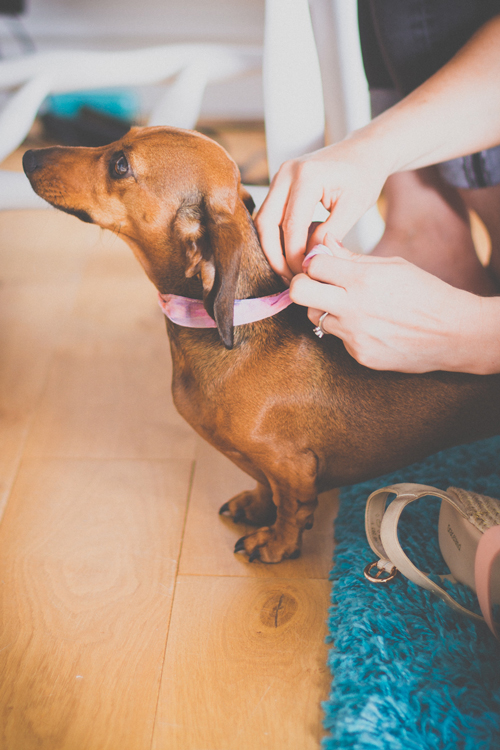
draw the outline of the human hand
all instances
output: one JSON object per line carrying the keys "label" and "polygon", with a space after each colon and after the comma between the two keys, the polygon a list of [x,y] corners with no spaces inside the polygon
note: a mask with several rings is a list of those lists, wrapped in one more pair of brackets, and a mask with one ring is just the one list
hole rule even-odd
{"label": "human hand", "polygon": [[[329,312],[323,323],[324,330],[342,339],[347,350],[358,362],[372,369],[419,373],[440,370],[485,373],[485,338],[479,334],[484,326],[483,305],[492,301],[455,288],[401,258],[386,258],[353,254],[327,237],[326,242],[333,256],[317,255],[310,260],[305,273],[295,276],[290,287],[290,296],[294,302],[309,307],[309,318],[316,326],[323,311]],[[488,371],[495,371],[496,364]]]}
{"label": "human hand", "polygon": [[[390,171],[382,158],[382,151],[377,149],[367,136],[360,131],[338,143],[297,159],[285,162],[273,179],[270,190],[255,220],[263,248],[273,269],[281,276],[290,279],[299,272],[308,247],[323,243],[327,233],[340,240],[356,222],[376,201]],[[325,222],[318,224],[308,239],[308,231],[316,206],[320,201],[331,214]]]}

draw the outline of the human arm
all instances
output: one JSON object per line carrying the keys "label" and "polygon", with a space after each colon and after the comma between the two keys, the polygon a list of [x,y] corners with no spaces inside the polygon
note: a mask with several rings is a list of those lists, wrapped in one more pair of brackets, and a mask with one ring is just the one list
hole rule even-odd
{"label": "human arm", "polygon": [[[500,17],[496,17],[482,27],[452,60],[411,94],[363,128],[353,133],[341,142],[284,164],[274,179],[269,194],[255,220],[264,249],[274,269],[287,278],[298,272],[306,249],[307,232],[316,204],[321,201],[331,213],[330,218],[315,230],[308,246],[324,241],[327,231],[340,240],[366,210],[374,204],[388,176],[398,171],[413,169],[472,152],[500,143]],[[282,229],[286,260],[282,253],[280,231]]]}

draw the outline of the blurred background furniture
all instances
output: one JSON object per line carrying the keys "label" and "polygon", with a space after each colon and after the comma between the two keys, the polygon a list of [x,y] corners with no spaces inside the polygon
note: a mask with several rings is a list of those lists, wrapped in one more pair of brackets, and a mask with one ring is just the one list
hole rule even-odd
{"label": "blurred background furniture", "polygon": [[[210,105],[210,93],[219,84],[219,117],[264,119],[270,179],[284,161],[340,139],[369,119],[368,95],[359,52],[356,0],[268,0],[232,6],[232,15],[224,0],[214,0],[210,5],[196,0],[173,9],[181,13],[190,8],[193,14],[184,20],[184,36],[189,29],[196,40],[132,48],[132,40],[152,40],[145,32],[148,23],[157,21],[158,0],[142,3],[141,18],[130,16],[128,34],[123,26],[124,8],[114,15],[115,0],[102,3],[98,12],[89,4],[68,9],[61,0],[34,0],[25,24],[40,51],[8,57],[0,62],[0,90],[7,92],[0,116],[0,161],[22,143],[49,95],[99,88],[132,87],[149,93],[144,99],[144,121],[151,125],[162,124],[193,128]],[[0,208],[29,208],[46,206],[33,192],[22,174],[6,171],[0,172]],[[383,225],[375,207],[363,217],[345,241],[354,249],[369,249],[379,238]],[[210,25],[220,12],[225,13],[226,29],[216,42],[214,30]],[[113,40],[99,36],[91,41],[92,30],[99,21],[115,34]],[[263,199],[268,188],[249,186],[258,205]],[[244,30],[240,24],[254,21],[243,42],[234,43]],[[63,13],[52,17],[54,28],[51,36],[47,32],[51,14]],[[256,92],[256,79],[262,89],[262,100]],[[261,29],[261,44],[254,43]],[[82,33],[65,34],[69,28]],[[72,49],[67,49],[69,36]]]}

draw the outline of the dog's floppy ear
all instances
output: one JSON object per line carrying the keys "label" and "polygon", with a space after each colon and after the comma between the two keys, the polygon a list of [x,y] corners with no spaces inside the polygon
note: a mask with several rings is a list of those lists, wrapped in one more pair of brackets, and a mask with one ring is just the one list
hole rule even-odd
{"label": "dog's floppy ear", "polygon": [[208,242],[214,270],[214,280],[211,290],[204,299],[205,309],[215,320],[221,338],[227,349],[231,349],[233,345],[233,325],[235,294],[239,273],[243,242],[241,232],[233,215],[227,212],[218,212],[208,216],[207,225]]}
{"label": "dog's floppy ear", "polygon": [[230,210],[221,208],[213,209],[208,205],[201,206],[185,206],[177,215],[176,227],[182,238],[183,242],[187,243],[186,252],[187,263],[185,273],[186,277],[200,276],[203,288],[203,300],[206,311],[215,320],[220,337],[227,349],[231,349],[233,345],[233,326],[234,304],[242,251],[243,240],[242,235],[234,215]]}

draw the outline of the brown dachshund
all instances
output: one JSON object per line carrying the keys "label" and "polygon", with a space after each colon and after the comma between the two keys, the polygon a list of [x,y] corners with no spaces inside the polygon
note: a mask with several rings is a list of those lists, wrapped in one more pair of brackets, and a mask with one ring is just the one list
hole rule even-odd
{"label": "brown dachshund", "polygon": [[233,327],[234,300],[265,296],[284,290],[283,281],[273,273],[262,251],[250,216],[251,200],[241,187],[237,166],[219,145],[199,133],[164,127],[134,128],[120,141],[101,148],[49,148],[26,152],[23,166],[35,191],[55,207],[120,234],[130,246],[159,292],[201,300],[218,328],[195,330],[166,321],[173,361],[173,399],[178,410],[197,432],[258,481],[256,490],[235,496],[220,509],[234,519],[262,527],[237,542],[236,549],[270,564],[299,556],[303,530],[312,526],[318,492],[382,475],[447,447],[496,434],[500,426],[500,377],[437,372],[420,375],[373,371],[358,364],[335,336],[315,337],[305,308],[292,305],[275,316],[254,323]]}

